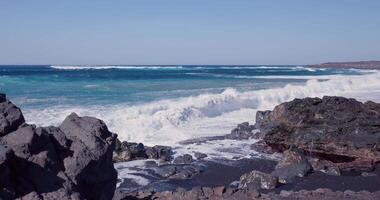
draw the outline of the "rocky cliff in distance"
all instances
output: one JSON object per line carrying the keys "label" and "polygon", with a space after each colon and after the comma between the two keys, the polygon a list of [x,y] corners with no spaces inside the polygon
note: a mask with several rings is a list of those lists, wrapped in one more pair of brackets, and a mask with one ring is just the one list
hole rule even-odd
{"label": "rocky cliff in distance", "polygon": [[348,68],[367,69],[380,69],[380,61],[359,61],[355,62],[329,62],[320,64],[308,65],[308,67],[327,68]]}
{"label": "rocky cliff in distance", "polygon": [[115,147],[116,134],[110,132],[102,121],[98,119],[90,117],[79,117],[74,113],[68,116],[59,127],[38,127],[25,123],[21,111],[1,94],[0,97],[0,199],[105,199],[103,200],[112,199],[115,190],[117,177],[117,173],[113,166],[112,159],[112,154]]}

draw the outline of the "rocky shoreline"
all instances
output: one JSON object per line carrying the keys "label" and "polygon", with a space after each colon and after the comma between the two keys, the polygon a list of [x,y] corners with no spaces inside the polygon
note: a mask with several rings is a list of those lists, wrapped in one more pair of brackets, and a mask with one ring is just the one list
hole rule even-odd
{"label": "rocky shoreline", "polygon": [[[38,127],[26,124],[21,110],[0,94],[0,199],[179,199],[380,199],[380,104],[369,102],[362,103],[355,100],[341,97],[331,97],[298,99],[278,105],[271,111],[259,111],[256,115],[256,124],[243,123],[238,125],[230,134],[223,136],[201,138],[183,141],[182,145],[206,143],[217,140],[247,140],[253,138],[259,140],[251,145],[252,150],[265,154],[276,154],[281,155],[278,160],[271,160],[255,158],[220,162],[209,158],[206,152],[189,152],[189,154],[176,155],[172,147],[166,146],[146,146],[141,143],[119,141],[116,134],[110,132],[103,121],[90,117],[80,117],[73,112],[57,127]],[[144,163],[144,174],[155,181],[143,187],[132,188],[118,178],[115,168],[120,163],[140,162]]]}

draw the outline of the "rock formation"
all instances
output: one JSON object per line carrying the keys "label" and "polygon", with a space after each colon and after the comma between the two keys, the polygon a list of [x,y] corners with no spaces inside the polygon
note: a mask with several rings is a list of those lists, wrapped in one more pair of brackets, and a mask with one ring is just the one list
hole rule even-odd
{"label": "rock formation", "polygon": [[5,99],[5,95],[0,95],[0,118],[1,135],[0,140],[0,199],[99,199],[112,199],[115,190],[117,177],[117,173],[113,166],[112,159],[112,153],[115,146],[116,134],[111,133],[106,126],[101,120],[90,117],[80,117],[73,113],[67,117],[59,127],[37,127],[33,125],[26,124],[19,108],[18,108],[9,101]]}
{"label": "rock formation", "polygon": [[275,107],[273,111],[258,111],[256,118],[256,126],[260,131],[263,141],[272,148],[281,151],[294,147],[304,150],[308,155],[322,159],[331,161],[337,165],[342,169],[370,169],[375,163],[380,161],[380,104],[372,102],[361,103],[355,100],[342,97],[331,97],[327,96],[322,98],[314,98],[296,99],[290,102],[283,103]]}

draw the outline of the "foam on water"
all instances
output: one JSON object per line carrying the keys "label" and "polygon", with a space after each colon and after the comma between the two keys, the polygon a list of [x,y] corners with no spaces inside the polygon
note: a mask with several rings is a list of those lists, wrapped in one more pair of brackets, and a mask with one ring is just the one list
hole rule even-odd
{"label": "foam on water", "polygon": [[104,120],[112,131],[116,132],[122,140],[142,142],[148,145],[162,144],[163,145],[176,145],[178,141],[203,136],[221,135],[229,133],[232,128],[244,121],[254,122],[256,110],[261,110],[272,109],[277,104],[297,98],[308,97],[321,97],[325,95],[339,95],[352,96],[358,94],[378,92],[380,83],[380,72],[364,75],[340,76],[330,76],[329,80],[323,81],[315,79],[310,79],[303,85],[288,85],[282,88],[276,88],[243,92],[239,92],[233,88],[229,88],[220,93],[207,93],[196,96],[186,97],[156,101],[149,103],[138,105],[132,105],[120,104],[109,106],[91,106],[85,107],[81,106],[60,106],[50,107],[46,109],[26,109],[24,112],[28,122],[45,126],[53,124],[58,125],[71,112],[76,112],[80,115],[85,115],[94,116]]}
{"label": "foam on water", "polygon": [[49,66],[54,69],[67,70],[95,70],[114,69],[179,69],[184,68],[181,66],[119,66],[115,65],[105,66],[104,65],[98,66],[84,65],[86,66],[79,65],[75,66]]}

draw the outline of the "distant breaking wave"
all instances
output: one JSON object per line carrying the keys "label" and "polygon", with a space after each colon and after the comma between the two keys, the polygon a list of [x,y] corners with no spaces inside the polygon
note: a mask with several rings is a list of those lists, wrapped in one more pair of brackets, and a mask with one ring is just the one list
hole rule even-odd
{"label": "distant breaking wave", "polygon": [[229,69],[233,70],[240,69],[276,69],[276,70],[280,69],[294,71],[307,71],[314,72],[320,70],[320,71],[327,70],[324,68],[312,68],[301,66],[245,66],[191,66],[170,66],[172,65],[165,66],[155,65],[149,66],[151,65],[143,66],[137,66],[111,65],[93,65],[95,66],[89,65],[75,65],[71,66],[61,65],[51,65],[53,66],[49,66],[54,69],[65,70],[94,70],[117,69],[150,69],[154,70],[169,69],[225,69],[229,70]]}
{"label": "distant breaking wave", "polygon": [[63,70],[94,70],[99,69],[97,70],[104,69],[181,69],[184,67],[180,66],[50,66],[51,68]]}

